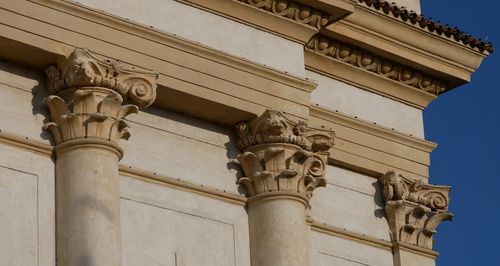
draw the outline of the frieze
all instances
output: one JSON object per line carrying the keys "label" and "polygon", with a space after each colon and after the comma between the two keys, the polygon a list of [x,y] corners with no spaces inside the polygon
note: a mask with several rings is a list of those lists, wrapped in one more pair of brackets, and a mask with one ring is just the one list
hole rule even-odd
{"label": "frieze", "polygon": [[279,16],[293,20],[299,23],[304,24],[320,29],[330,23],[331,21],[330,15],[324,12],[319,10],[297,2],[289,0],[237,0],[253,7],[266,11]]}
{"label": "frieze", "polygon": [[431,76],[412,68],[397,63],[350,44],[322,35],[315,35],[308,43],[306,48],[312,51],[326,56],[332,59],[346,63],[358,68],[392,80],[399,83],[413,87],[431,94],[438,95],[448,89],[447,84],[442,80]]}

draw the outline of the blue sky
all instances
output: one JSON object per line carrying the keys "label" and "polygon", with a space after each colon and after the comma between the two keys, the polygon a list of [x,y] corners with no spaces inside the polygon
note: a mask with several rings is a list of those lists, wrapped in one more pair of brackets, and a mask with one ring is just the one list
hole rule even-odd
{"label": "blue sky", "polygon": [[500,77],[500,0],[479,0],[475,1],[459,0],[421,0],[423,15],[460,28],[476,37],[487,38],[498,48],[498,52],[490,55],[472,77],[472,83],[457,88],[442,95],[429,106],[424,113],[426,138],[439,144],[438,148],[433,153],[431,159],[431,176],[430,183],[452,185],[451,211],[455,214],[453,222],[445,222],[438,227],[435,248],[441,253],[437,266],[479,266],[500,265],[498,257],[500,253],[500,179],[500,87],[497,81]]}

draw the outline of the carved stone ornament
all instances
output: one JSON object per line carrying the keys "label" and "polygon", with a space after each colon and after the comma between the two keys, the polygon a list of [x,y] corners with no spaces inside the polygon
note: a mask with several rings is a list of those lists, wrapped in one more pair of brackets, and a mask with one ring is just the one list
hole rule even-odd
{"label": "carved stone ornament", "polygon": [[154,102],[156,95],[156,81],[158,77],[158,73],[151,71],[137,68],[113,59],[104,58],[93,54],[86,49],[76,48],[72,54],[63,62],[57,66],[50,66],[46,70],[49,94],[56,94],[67,89],[83,87],[99,87],[108,88],[117,92],[126,100],[128,100],[142,108],[149,106]]}
{"label": "carved stone ornament", "polygon": [[395,63],[392,61],[376,55],[361,48],[321,35],[315,35],[308,43],[306,48],[315,52],[327,56],[332,59],[340,61],[389,79],[402,84],[407,85],[432,94],[437,95],[447,90],[447,86],[445,82],[439,79],[423,73],[415,69]]}
{"label": "carved stone ornament", "polygon": [[260,9],[264,10],[273,14],[286,18],[291,19],[299,23],[304,24],[320,29],[325,26],[331,22],[330,16],[324,12],[294,1],[290,0],[237,0],[239,1]]}
{"label": "carved stone ornament", "polygon": [[118,144],[119,139],[127,139],[131,136],[127,129],[128,126],[124,119],[127,115],[138,112],[137,106],[133,105],[122,105],[123,100],[121,95],[111,90],[105,89],[98,91],[94,88],[89,87],[85,87],[74,91],[72,100],[68,102],[57,96],[52,95],[45,99],[50,111],[51,122],[45,124],[44,128],[52,133],[53,138],[56,145],[75,139],[94,138],[113,141]]}
{"label": "carved stone ornament", "polygon": [[327,184],[324,178],[327,159],[329,155],[329,150],[333,144],[334,133],[331,131],[311,129],[302,121],[297,123],[290,120],[281,112],[276,110],[267,110],[262,115],[247,123],[237,123],[238,147],[244,152],[237,157],[240,163],[245,175],[237,181],[245,187],[248,197],[267,192],[290,192],[299,193],[303,198],[308,199],[312,196],[313,190],[317,187],[323,187]]}
{"label": "carved stone ornament", "polygon": [[436,232],[437,226],[443,221],[451,220],[453,215],[448,212],[450,186],[443,186],[431,185],[424,183],[420,180],[411,180],[394,171],[390,171],[383,176],[381,180],[383,187],[383,193],[385,201],[385,212],[390,228],[393,241],[402,242],[429,249],[432,249],[433,241],[433,236]]}
{"label": "carved stone ornament", "polygon": [[124,100],[128,98],[134,103],[142,107],[149,106],[155,100],[157,74],[150,71],[137,69],[131,66],[127,66],[117,61],[98,57],[83,49],[76,49],[59,67],[51,66],[46,70],[48,78],[48,86],[50,95],[45,100],[49,108],[51,121],[45,125],[44,129],[50,131],[56,145],[78,139],[94,139],[113,142],[116,147],[120,139],[128,139],[130,135],[127,129],[127,124],[124,119],[127,115],[138,112],[138,107],[132,104],[123,105]]}

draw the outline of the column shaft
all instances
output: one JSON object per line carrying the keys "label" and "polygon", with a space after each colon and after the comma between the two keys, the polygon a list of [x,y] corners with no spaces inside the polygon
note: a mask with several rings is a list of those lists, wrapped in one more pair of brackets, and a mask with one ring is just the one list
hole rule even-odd
{"label": "column shaft", "polygon": [[287,197],[283,196],[273,196],[254,201],[248,204],[249,214],[250,243],[251,247],[251,257],[252,265],[259,266],[305,266],[310,265],[310,242],[307,224],[306,225],[305,201],[298,198]]}
{"label": "column shaft", "polygon": [[113,148],[102,145],[98,145],[90,143],[77,145],[58,150],[56,165],[56,184],[57,238],[58,265],[71,266],[94,265],[122,266],[120,218],[120,201],[118,187],[118,154]]}

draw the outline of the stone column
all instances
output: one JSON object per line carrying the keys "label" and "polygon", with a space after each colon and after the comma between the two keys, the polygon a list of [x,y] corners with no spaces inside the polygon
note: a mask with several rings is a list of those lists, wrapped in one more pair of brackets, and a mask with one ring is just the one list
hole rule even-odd
{"label": "stone column", "polygon": [[329,131],[315,130],[308,128],[305,122],[296,123],[285,117],[283,113],[275,110],[269,110],[249,123],[241,123],[237,125],[238,135],[238,147],[244,152],[237,157],[246,176],[239,178],[238,182],[244,186],[247,192],[248,203],[251,255],[251,261],[253,266],[306,266],[310,265],[311,248],[309,236],[309,228],[306,223],[306,209],[315,187],[325,186],[324,173],[329,150],[333,144],[333,132]]}
{"label": "stone column", "polygon": [[[83,49],[76,49],[66,60],[57,66],[47,68],[49,96],[46,101],[49,108],[51,121],[45,125],[45,129],[51,132],[55,143],[56,171],[56,203],[57,265],[70,266],[122,266],[121,242],[120,201],[118,182],[119,174],[119,161],[124,155],[119,143],[119,139],[126,139],[130,136],[124,118],[131,113],[138,113],[138,106],[146,107],[154,101],[156,93],[156,73],[125,65],[117,61],[96,56]],[[126,105],[123,101],[129,101],[134,104]]]}
{"label": "stone column", "polygon": [[394,171],[390,171],[383,176],[381,180],[385,202],[385,211],[391,233],[391,237],[393,244],[394,266],[433,266],[438,253],[432,250],[433,242],[433,236],[436,232],[436,228],[442,221],[451,220],[454,216],[448,212],[450,186],[445,186],[431,185],[419,180],[411,180]]}

